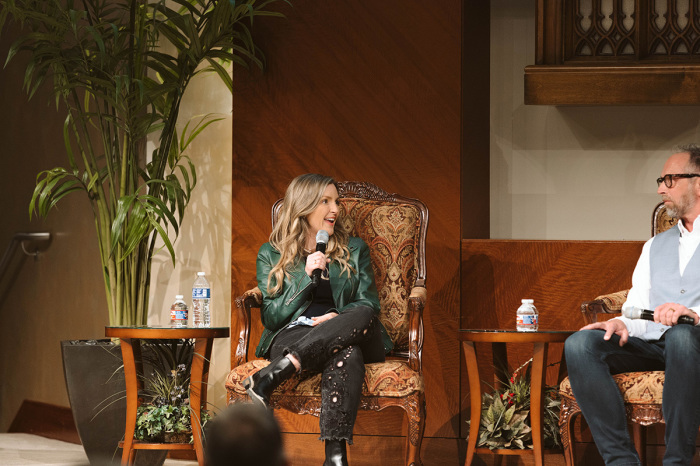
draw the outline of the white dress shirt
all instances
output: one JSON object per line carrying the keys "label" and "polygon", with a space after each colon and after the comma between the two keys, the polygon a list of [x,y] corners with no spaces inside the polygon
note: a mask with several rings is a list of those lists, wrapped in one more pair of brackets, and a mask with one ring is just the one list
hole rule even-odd
{"label": "white dress shirt", "polygon": [[[650,249],[654,236],[645,243],[632,277],[632,285],[623,308],[634,307],[650,310],[650,296],[651,281],[650,264]],[[694,254],[700,242],[700,222],[697,222],[698,216],[692,224],[699,226],[691,231],[686,230],[681,220],[678,223],[680,231],[679,248],[679,263],[680,273],[682,277],[688,263]],[[658,331],[658,326],[654,329],[648,328],[649,321],[638,319],[630,319],[623,316],[617,318],[625,323],[630,336],[638,337],[647,340],[658,339],[669,326],[662,326],[662,332]],[[700,306],[688,308],[700,316]]]}

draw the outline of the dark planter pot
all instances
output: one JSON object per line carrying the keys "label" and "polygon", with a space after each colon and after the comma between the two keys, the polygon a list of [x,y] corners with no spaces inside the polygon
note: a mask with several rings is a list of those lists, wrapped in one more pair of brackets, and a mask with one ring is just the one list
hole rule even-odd
{"label": "dark planter pot", "polygon": [[[125,385],[120,347],[108,339],[101,340],[62,341],[61,345],[66,383],[71,409],[81,442],[91,465],[98,466],[120,464],[123,449],[117,447],[124,435],[126,412]],[[159,465],[163,463],[168,451],[153,451],[144,450],[136,452],[136,465]]]}

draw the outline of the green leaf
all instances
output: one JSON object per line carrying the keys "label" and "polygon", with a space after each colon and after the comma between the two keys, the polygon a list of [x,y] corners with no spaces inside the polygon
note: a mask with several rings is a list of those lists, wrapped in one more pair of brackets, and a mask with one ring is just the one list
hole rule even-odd
{"label": "green leaf", "polygon": [[509,424],[513,418],[513,416],[515,412],[515,406],[511,406],[511,407],[507,409],[504,415],[504,422],[507,424]]}
{"label": "green leaf", "polygon": [[217,61],[213,59],[207,58],[207,61],[210,65],[213,70],[217,73],[221,80],[221,81],[225,83],[230,92],[234,91],[233,90],[233,81],[228,69],[224,67]]}
{"label": "green leaf", "polygon": [[39,216],[46,218],[50,210],[66,195],[76,191],[85,190],[84,186],[78,178],[73,174],[60,167],[40,172],[37,178],[37,182],[30,201],[29,210],[30,219],[35,212]]}
{"label": "green leaf", "polygon": [[[184,144],[181,144],[180,150],[182,151],[186,150],[196,137],[205,129],[210,125],[216,122],[226,119],[222,117],[216,118],[211,118],[211,114],[207,114],[201,118],[199,123],[195,127],[189,135],[186,140]],[[183,137],[185,133],[183,130]]]}

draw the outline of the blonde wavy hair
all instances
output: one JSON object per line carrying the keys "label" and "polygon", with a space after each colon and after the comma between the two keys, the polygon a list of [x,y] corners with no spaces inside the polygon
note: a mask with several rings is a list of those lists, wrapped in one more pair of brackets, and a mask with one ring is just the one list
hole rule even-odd
{"label": "blonde wavy hair", "polygon": [[[269,294],[274,295],[282,290],[284,278],[289,276],[289,271],[296,266],[306,255],[304,250],[309,232],[309,224],[306,216],[312,213],[319,204],[328,185],[333,185],[338,188],[337,182],[333,178],[317,174],[303,174],[292,180],[287,189],[273,230],[269,238],[269,242],[281,255],[279,262],[272,268],[268,276],[267,289]],[[356,271],[347,263],[350,255],[348,247],[349,233],[343,229],[341,219],[343,209],[339,208],[334,227],[334,233],[330,237],[326,250],[326,254],[333,262],[337,262],[341,267],[341,272],[347,272],[348,276]]]}

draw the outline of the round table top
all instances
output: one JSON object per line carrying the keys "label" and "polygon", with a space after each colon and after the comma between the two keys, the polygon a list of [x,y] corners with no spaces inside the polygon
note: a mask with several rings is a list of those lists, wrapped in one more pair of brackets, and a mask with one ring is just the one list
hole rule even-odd
{"label": "round table top", "polygon": [[502,342],[506,343],[510,342],[519,343],[546,342],[563,342],[571,335],[577,331],[569,330],[548,330],[530,331],[526,332],[513,329],[459,329],[457,333],[460,341],[489,342]]}
{"label": "round table top", "polygon": [[180,339],[203,338],[224,338],[230,336],[230,331],[228,327],[192,327],[174,328],[162,326],[108,326],[104,328],[106,337],[129,338],[154,339]]}

